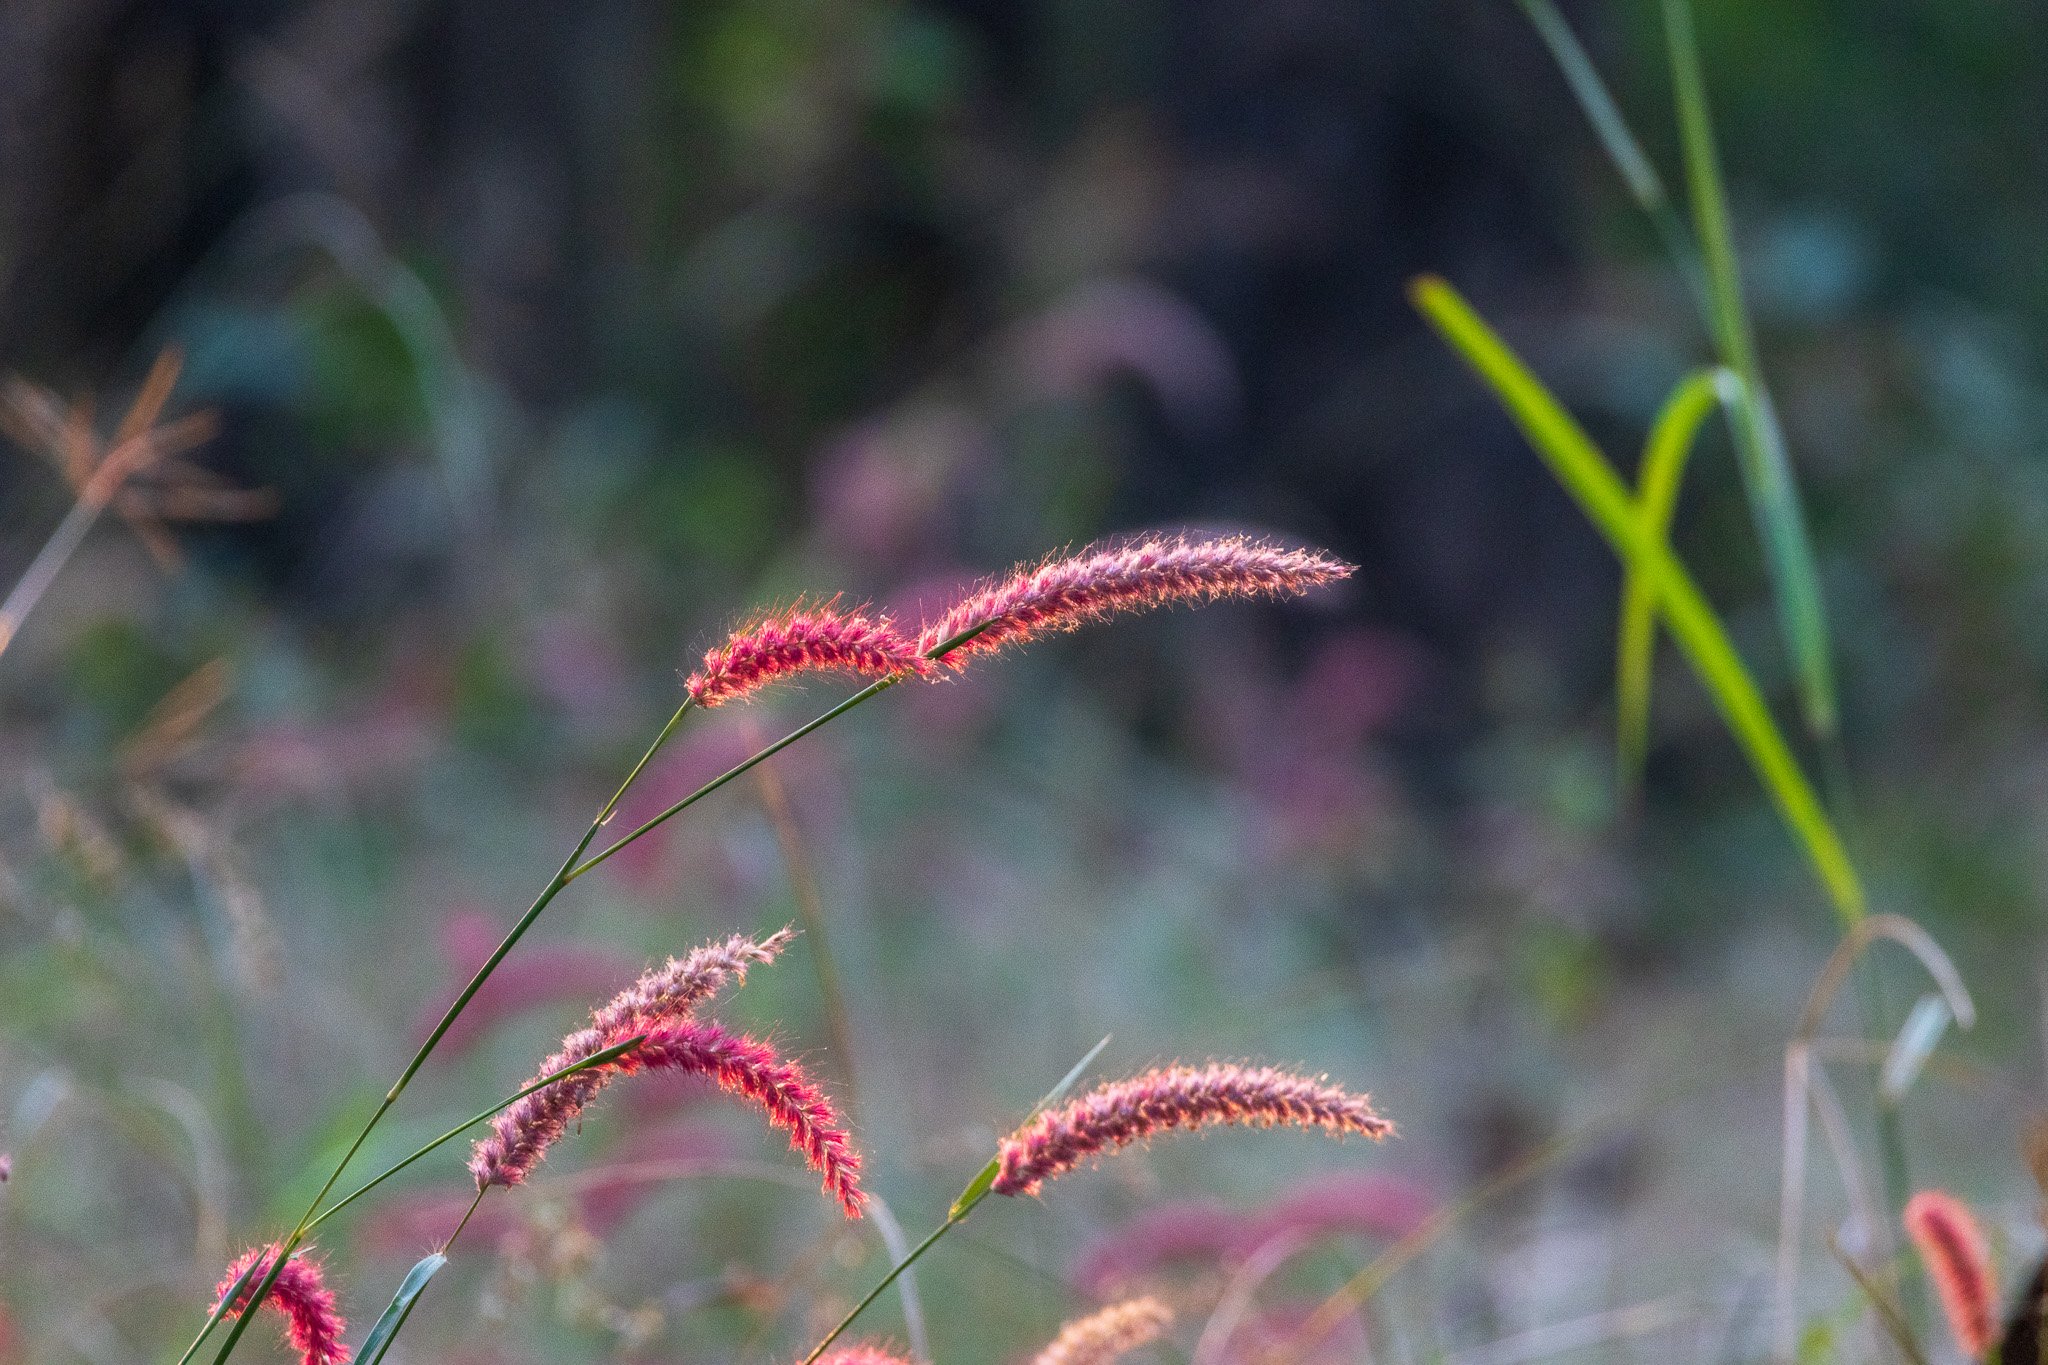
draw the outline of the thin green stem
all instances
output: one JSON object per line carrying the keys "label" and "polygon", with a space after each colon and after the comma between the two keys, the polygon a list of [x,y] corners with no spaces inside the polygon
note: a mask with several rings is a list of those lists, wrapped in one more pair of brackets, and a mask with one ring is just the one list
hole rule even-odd
{"label": "thin green stem", "polygon": [[813,1365],[871,1304],[877,1300],[894,1282],[947,1233],[964,1220],[979,1201],[978,1197],[957,1208],[914,1248],[891,1268],[887,1273],[804,1358],[800,1365]]}
{"label": "thin green stem", "polygon": [[229,1305],[237,1299],[257,1269],[257,1263],[252,1263],[220,1296],[215,1309],[180,1358],[176,1365],[187,1365],[228,1311]]}
{"label": "thin green stem", "polygon": [[756,753],[678,801],[588,859],[567,869],[562,879],[564,884],[576,880],[708,795],[716,791],[815,730],[885,691],[907,676],[899,672],[880,679]]}
{"label": "thin green stem", "polygon": [[462,1011],[552,899],[573,879],[572,870],[616,809],[626,792],[669,739],[692,704],[687,696],[596,818],[591,823],[558,872],[453,1003],[413,1059],[387,1098],[394,1099],[409,1083]]}
{"label": "thin green stem", "polygon": [[1732,427],[1745,485],[1763,544],[1783,634],[1797,666],[1802,710],[1811,734],[1824,739],[1837,728],[1837,702],[1830,639],[1799,491],[1791,474],[1783,433],[1762,376],[1745,301],[1689,0],[1664,0],[1663,6],[1678,119],[1694,220],[1707,274],[1712,327],[1721,359],[1742,378],[1744,394]]}
{"label": "thin green stem", "polygon": [[[698,801],[816,729],[888,689],[907,675],[896,674],[880,679],[702,787],[587,860],[578,862],[612,815],[628,789],[676,729],[692,703],[686,698],[575,846],[561,868],[458,997],[358,1135],[303,1216],[215,1358],[215,1365],[223,1365],[282,1269],[285,1260],[298,1245],[320,1205],[363,1144],[482,985],[556,895],[571,882]],[[987,627],[985,622],[936,645],[925,657],[936,660],[969,641]]]}
{"label": "thin green stem", "polygon": [[646,1034],[640,1034],[533,1082],[495,1105],[462,1122],[373,1177],[314,1217],[304,1228],[307,1234],[362,1196],[459,1136],[533,1093],[568,1077],[612,1062],[644,1041]]}
{"label": "thin green stem", "polygon": [[4,652],[18,632],[21,625],[84,539],[105,506],[104,501],[78,497],[0,606],[0,652]]}
{"label": "thin green stem", "polygon": [[490,1187],[486,1185],[479,1188],[478,1192],[456,1227],[440,1248],[442,1254],[445,1255],[473,1217]]}
{"label": "thin green stem", "polygon": [[[889,689],[910,675],[904,672],[884,676],[694,791],[566,873],[565,882],[574,881],[681,812],[815,730]],[[924,653],[927,659],[937,661],[982,634],[993,622],[983,622],[936,645]]]}
{"label": "thin green stem", "polygon": [[1713,330],[1713,314],[1710,291],[1701,267],[1700,253],[1651,161],[1634,135],[1587,52],[1551,0],[1518,0],[1520,7],[1545,44],[1613,166],[1652,225],[1690,292],[1703,326]]}
{"label": "thin green stem", "polygon": [[379,1104],[309,1204],[214,1358],[216,1365],[224,1365],[281,1272],[287,1258],[301,1241],[323,1202],[372,1133],[479,990],[556,895],[567,885],[570,871],[617,808],[629,788],[673,734],[692,705],[687,695],[578,841],[553,878],[460,993]]}

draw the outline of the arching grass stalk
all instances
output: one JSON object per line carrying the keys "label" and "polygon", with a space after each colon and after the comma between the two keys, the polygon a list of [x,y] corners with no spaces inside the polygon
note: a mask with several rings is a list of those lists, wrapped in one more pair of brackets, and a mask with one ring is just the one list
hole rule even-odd
{"label": "arching grass stalk", "polygon": [[309,1234],[328,1219],[387,1180],[498,1113],[539,1090],[576,1074],[602,1066],[619,1059],[646,1040],[643,1033],[614,1045],[532,1082],[517,1092],[441,1134],[372,1178],[321,1212],[308,1223],[305,1231]]}
{"label": "arching grass stalk", "polygon": [[[854,1321],[927,1251],[955,1226],[966,1219],[973,1209],[990,1193],[1001,1168],[999,1157],[989,1161],[968,1184],[950,1206],[946,1219],[896,1263],[870,1292],[860,1300],[806,1357],[800,1365],[812,1365],[851,1326]],[[1035,1118],[1064,1097],[1110,1043],[1112,1035],[1105,1035],[1033,1107],[1026,1120]]]}
{"label": "arching grass stalk", "polygon": [[1708,278],[1712,330],[1720,357],[1744,382],[1732,427],[1742,475],[1764,547],[1781,624],[1796,663],[1803,717],[1816,740],[1833,742],[1839,721],[1831,642],[1811,542],[1797,484],[1792,475],[1783,432],[1762,375],[1740,275],[1689,0],[1664,0],[1663,11],[1691,207]]}
{"label": "arching grass stalk", "polygon": [[[636,1036],[540,1079],[444,1133],[375,1176],[310,1220],[301,1235],[307,1235],[335,1214],[386,1181],[464,1133],[537,1090],[582,1071],[607,1064],[626,1054],[642,1042],[645,1036]],[[213,1313],[177,1363],[187,1365],[260,1266],[260,1262],[251,1265],[220,1299]]]}
{"label": "arching grass stalk", "polygon": [[[351,1144],[306,1211],[215,1356],[215,1365],[226,1362],[289,1256],[303,1240],[322,1203],[365,1142],[481,987],[559,892],[571,882],[691,806],[815,730],[883,692],[906,675],[896,674],[880,679],[710,781],[586,861],[580,861],[637,778],[668,741],[694,703],[686,697],[579,840],[558,871],[454,1001]],[[986,626],[978,626],[939,643],[925,653],[934,661],[973,639]],[[186,1365],[226,1310],[225,1300],[178,1364]]]}
{"label": "arching grass stalk", "polygon": [[453,1002],[383,1098],[312,1199],[215,1356],[216,1365],[227,1360],[284,1267],[287,1259],[303,1240],[320,1207],[358,1152],[486,981],[569,880],[569,874],[617,808],[626,793],[675,732],[693,704],[687,695],[577,842],[556,873]]}
{"label": "arching grass stalk", "polygon": [[[1731,403],[1740,380],[1724,368],[1695,371],[1675,389],[1652,427],[1639,470],[1637,507],[1643,535],[1667,540],[1684,471],[1698,431],[1716,402]],[[1617,758],[1622,792],[1632,792],[1640,782],[1647,753],[1657,589],[1649,574],[1631,563],[1626,568],[1617,640]]]}
{"label": "arching grass stalk", "polygon": [[[769,745],[658,814],[587,861],[580,861],[630,788],[671,737],[693,704],[687,695],[571,851],[556,874],[463,989],[357,1135],[300,1220],[214,1358],[215,1365],[224,1365],[287,1260],[319,1217],[319,1207],[368,1138],[481,987],[560,891],[569,883],[693,805],[808,734],[885,691],[906,675],[885,676]],[[981,633],[980,625],[937,644],[925,656],[936,661]],[[224,1300],[178,1364],[187,1365],[223,1315],[228,1301]]]}
{"label": "arching grass stalk", "polygon": [[[366,1123],[278,1251],[272,1265],[215,1357],[215,1365],[225,1362],[346,1167],[483,984],[556,895],[572,881],[703,798],[814,730],[956,651],[953,668],[963,667],[968,657],[1126,612],[1180,603],[1292,595],[1347,577],[1354,567],[1314,552],[1286,548],[1240,536],[1206,538],[1155,533],[1097,544],[1077,555],[1057,555],[980,585],[921,631],[914,645],[881,622],[824,606],[796,617],[786,614],[757,622],[705,657],[705,671],[689,679],[684,700],[535,900],[453,1003]],[[708,708],[800,671],[884,672],[875,682],[759,752],[584,861],[584,855],[631,786],[694,705]]]}

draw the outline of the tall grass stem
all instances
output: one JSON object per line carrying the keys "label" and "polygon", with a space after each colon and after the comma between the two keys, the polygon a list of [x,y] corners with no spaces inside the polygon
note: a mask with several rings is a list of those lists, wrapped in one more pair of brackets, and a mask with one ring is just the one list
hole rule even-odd
{"label": "tall grass stem", "polygon": [[1761,371],[1745,301],[1689,0],[1664,0],[1663,9],[1679,127],[1694,221],[1706,269],[1712,328],[1721,358],[1743,380],[1743,396],[1733,428],[1739,463],[1764,550],[1782,628],[1798,674],[1803,715],[1814,737],[1825,740],[1837,732],[1838,710],[1831,644],[1810,538],[1796,483],[1791,474],[1783,433]]}

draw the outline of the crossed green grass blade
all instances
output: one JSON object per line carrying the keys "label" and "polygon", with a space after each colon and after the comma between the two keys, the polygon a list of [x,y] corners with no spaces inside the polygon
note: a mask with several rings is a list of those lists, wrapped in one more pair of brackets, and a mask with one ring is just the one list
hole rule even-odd
{"label": "crossed green grass blade", "polygon": [[[1738,382],[1728,370],[1714,368],[1691,373],[1674,391],[1655,422],[1644,453],[1638,479],[1637,509],[1644,535],[1666,543],[1684,473],[1701,426],[1718,401],[1731,402]],[[1654,582],[1640,567],[1627,563],[1617,638],[1617,742],[1620,786],[1626,792],[1639,783],[1647,750],[1656,603]]]}
{"label": "crossed green grass blade", "polygon": [[1448,283],[1425,275],[1410,286],[1415,306],[1491,389],[1539,455],[1628,567],[1645,577],[1652,588],[1659,613],[1796,838],[1802,844],[1843,925],[1854,925],[1866,912],[1862,884],[1836,832],[1719,619],[1662,536],[1648,533],[1636,501],[1605,456],[1534,375]]}
{"label": "crossed green grass blade", "polygon": [[1802,714],[1814,735],[1831,739],[1837,727],[1837,706],[1831,644],[1808,529],[1775,408],[1762,379],[1745,302],[1688,0],[1664,0],[1667,38],[1693,224],[1690,234],[1677,214],[1663,184],[1584,49],[1551,0],[1517,0],[1551,54],[1613,166],[1652,223],[1689,288],[1722,361],[1742,379],[1741,393],[1729,413],[1744,487],[1764,550],[1782,633],[1799,676]]}

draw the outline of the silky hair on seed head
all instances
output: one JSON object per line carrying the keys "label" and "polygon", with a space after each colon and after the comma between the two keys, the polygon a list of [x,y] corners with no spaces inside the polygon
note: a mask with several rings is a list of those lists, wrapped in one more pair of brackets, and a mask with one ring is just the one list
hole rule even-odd
{"label": "silky hair on seed head", "polygon": [[1077,554],[1055,555],[979,584],[919,631],[917,649],[959,671],[974,658],[1044,634],[1072,630],[1120,613],[1186,602],[1298,595],[1354,573],[1352,565],[1310,550],[1288,548],[1242,535],[1203,537],[1187,534],[1146,533],[1094,543]]}
{"label": "silky hair on seed head", "polygon": [[707,709],[744,698],[763,688],[811,672],[840,672],[875,678],[902,673],[922,673],[930,667],[913,642],[897,631],[887,615],[871,614],[868,608],[842,609],[838,597],[820,601],[797,600],[784,607],[758,612],[735,627],[724,642],[705,652],[701,668],[686,679],[684,687],[693,703]]}
{"label": "silky hair on seed head", "polygon": [[1394,1126],[1371,1107],[1369,1096],[1353,1094],[1321,1077],[1308,1077],[1271,1067],[1212,1062],[1203,1067],[1171,1066],[1100,1086],[1087,1094],[1040,1113],[1000,1143],[993,1192],[1011,1196],[1035,1193],[1042,1183],[1075,1168],[1084,1161],[1167,1131],[1223,1125],[1318,1128],[1339,1136],[1357,1134],[1380,1140],[1394,1133]]}

